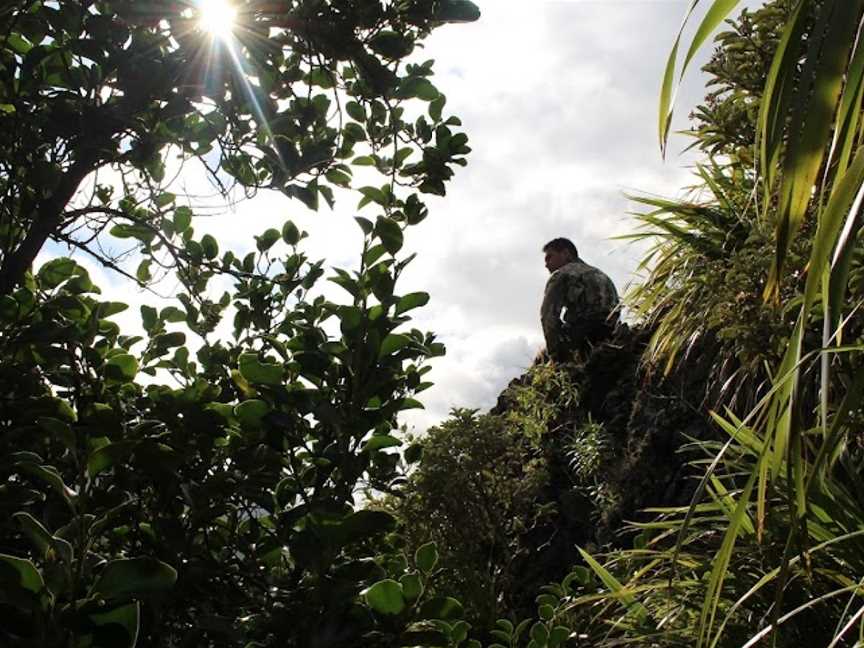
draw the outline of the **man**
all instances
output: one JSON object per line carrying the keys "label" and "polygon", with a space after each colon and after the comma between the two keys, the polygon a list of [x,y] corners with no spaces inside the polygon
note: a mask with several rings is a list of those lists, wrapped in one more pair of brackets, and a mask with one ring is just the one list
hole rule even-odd
{"label": "man", "polygon": [[556,361],[566,361],[574,350],[584,350],[610,336],[618,320],[618,294],[612,281],[606,274],[582,261],[574,244],[567,238],[555,238],[544,246],[545,264],[551,275],[546,285],[541,311],[541,321],[549,357]]}

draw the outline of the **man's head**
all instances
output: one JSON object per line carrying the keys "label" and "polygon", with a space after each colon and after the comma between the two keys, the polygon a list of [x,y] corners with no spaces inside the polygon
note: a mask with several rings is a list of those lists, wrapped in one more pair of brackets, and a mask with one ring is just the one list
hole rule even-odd
{"label": "man's head", "polygon": [[545,254],[545,265],[550,274],[568,263],[578,259],[578,252],[573,242],[566,238],[557,238],[548,242],[542,249]]}

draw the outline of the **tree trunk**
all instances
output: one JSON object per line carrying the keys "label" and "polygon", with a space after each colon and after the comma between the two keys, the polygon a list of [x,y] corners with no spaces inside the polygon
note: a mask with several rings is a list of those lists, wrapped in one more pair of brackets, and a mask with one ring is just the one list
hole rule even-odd
{"label": "tree trunk", "polygon": [[92,148],[83,154],[69,169],[52,195],[36,204],[35,217],[25,237],[18,247],[6,255],[0,266],[0,295],[8,295],[22,283],[25,274],[50,236],[61,229],[64,224],[63,217],[66,206],[74,196],[84,179],[97,168],[99,161],[98,149]]}

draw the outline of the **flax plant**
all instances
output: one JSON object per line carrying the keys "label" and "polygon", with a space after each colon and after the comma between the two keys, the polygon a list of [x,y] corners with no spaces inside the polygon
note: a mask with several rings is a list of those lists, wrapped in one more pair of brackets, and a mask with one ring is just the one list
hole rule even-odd
{"label": "flax plant", "polygon": [[[788,310],[777,308],[761,299],[761,284],[770,266],[771,232],[758,216],[754,199],[756,184],[733,165],[721,165],[713,161],[696,167],[698,184],[691,188],[686,199],[670,200],[647,196],[630,196],[633,201],[649,210],[634,214],[640,229],[622,239],[651,241],[651,246],[639,266],[645,278],[631,289],[626,299],[634,312],[654,329],[645,359],[648,367],[659,367],[667,375],[683,363],[710,366],[707,400],[715,406],[721,403],[741,408],[752,406],[770,383],[768,368],[780,361],[793,317]],[[799,237],[792,249],[790,266],[795,268],[783,284],[782,293],[791,298],[796,293],[809,242],[808,237]]]}
{"label": "flax plant", "polygon": [[[721,445],[700,444],[708,454],[703,477],[688,508],[663,512],[655,527],[678,538],[672,544],[662,533],[649,569],[627,566],[630,577],[617,582],[651,613],[648,623],[613,632],[625,640],[655,642],[659,631],[688,646],[804,645],[829,647],[864,642],[864,499],[861,492],[860,436],[864,378],[860,323],[862,297],[856,277],[860,274],[862,211],[864,197],[864,125],[860,116],[864,89],[864,0],[789,0],[787,17],[761,97],[754,146],[757,225],[772,233],[769,266],[759,291],[766,305],[792,313],[779,358],[766,369],[771,385],[740,418],[730,411],[714,417],[729,439]],[[660,314],[660,334],[652,350],[670,353],[685,348],[687,328],[674,321],[675,293],[683,284],[663,283],[664,252],[667,269],[684,244],[695,251],[694,226],[698,229],[699,245],[718,243],[705,235],[706,210],[689,212],[678,205],[663,205],[645,221],[666,231],[666,247],[660,248],[660,268],[642,291],[643,310]],[[661,92],[659,130],[662,151],[667,147],[675,88],[698,50],[738,4],[737,0],[692,1],[670,55]],[[801,236],[808,240],[805,274],[795,277],[794,248]],[[708,8],[687,46],[684,31],[699,4]],[[603,568],[611,572],[618,562],[637,559],[638,553],[616,554]],[[622,601],[622,591],[607,587],[606,601]],[[680,307],[681,318],[698,318],[685,305]],[[663,599],[657,584],[661,575],[667,583]],[[672,314],[664,329],[663,307]],[[687,47],[679,67],[679,51]],[[821,336],[807,335],[816,327]]]}

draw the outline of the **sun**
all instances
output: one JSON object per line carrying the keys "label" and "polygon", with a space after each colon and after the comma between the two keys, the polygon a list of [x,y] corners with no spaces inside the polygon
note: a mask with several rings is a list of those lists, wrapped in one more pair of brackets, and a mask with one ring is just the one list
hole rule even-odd
{"label": "sun", "polygon": [[234,27],[234,23],[237,12],[235,7],[227,0],[199,0],[198,4],[199,10],[199,23],[201,28],[216,38],[225,39],[230,36]]}

